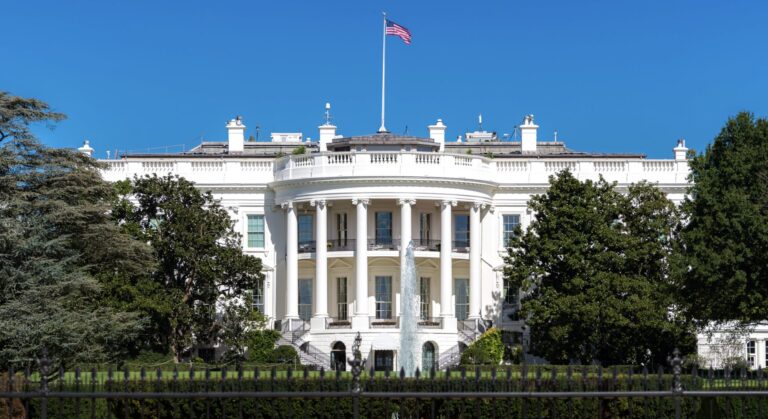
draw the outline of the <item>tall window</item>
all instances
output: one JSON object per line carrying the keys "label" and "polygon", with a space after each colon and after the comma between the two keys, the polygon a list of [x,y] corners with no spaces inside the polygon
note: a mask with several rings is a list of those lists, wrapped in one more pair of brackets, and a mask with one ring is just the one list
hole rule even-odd
{"label": "tall window", "polygon": [[309,214],[303,214],[298,216],[298,239],[299,245],[311,243],[313,239],[313,215]]}
{"label": "tall window", "polygon": [[505,305],[509,305],[513,306],[517,305],[518,290],[513,286],[511,285],[511,281],[506,278],[504,280],[504,286],[503,290],[504,294],[504,299],[503,301]]}
{"label": "tall window", "polygon": [[264,248],[265,244],[264,215],[247,215],[247,232],[248,248]]}
{"label": "tall window", "polygon": [[468,318],[469,300],[469,283],[468,279],[464,278],[457,278],[455,281],[455,292],[456,304],[455,311],[457,320],[465,320]]}
{"label": "tall window", "polygon": [[392,292],[391,283],[392,279],[391,276],[376,276],[375,279],[376,313],[376,319],[392,319]]}
{"label": "tall window", "polygon": [[430,316],[430,278],[426,277],[420,277],[420,287],[419,291],[420,301],[420,318],[423,320],[427,320]]}
{"label": "tall window", "polygon": [[420,239],[422,245],[427,245],[431,237],[431,213],[420,213]]}
{"label": "tall window", "polygon": [[455,231],[454,235],[455,247],[469,247],[470,228],[468,215],[455,215]]}
{"label": "tall window", "polygon": [[298,302],[299,316],[302,320],[309,321],[311,317],[312,313],[312,279],[299,279],[299,300]]}
{"label": "tall window", "polygon": [[337,237],[339,246],[343,247],[347,246],[348,235],[347,224],[347,213],[336,213]]}
{"label": "tall window", "polygon": [[337,288],[338,320],[347,320],[348,316],[347,289],[347,277],[338,277],[337,280]]}
{"label": "tall window", "polygon": [[376,244],[388,245],[392,243],[392,212],[375,212],[376,225],[375,236]]}
{"label": "tall window", "polygon": [[431,369],[436,367],[435,364],[435,347],[433,343],[429,342],[425,342],[422,348],[422,371],[426,372],[431,370]]}
{"label": "tall window", "polygon": [[264,307],[264,303],[265,299],[264,294],[264,280],[258,280],[256,286],[253,291],[252,298],[252,308],[262,314],[265,314]]}
{"label": "tall window", "polygon": [[509,247],[510,240],[511,240],[515,233],[516,228],[520,225],[520,216],[517,214],[510,214],[506,215],[503,215],[503,240],[502,247]]}
{"label": "tall window", "polygon": [[747,342],[747,362],[750,367],[754,367],[755,366],[756,356],[756,341],[752,340],[751,340]]}

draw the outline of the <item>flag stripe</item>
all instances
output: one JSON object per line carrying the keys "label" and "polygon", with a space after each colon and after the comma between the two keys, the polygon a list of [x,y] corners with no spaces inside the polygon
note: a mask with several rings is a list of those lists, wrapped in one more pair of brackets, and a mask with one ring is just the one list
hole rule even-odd
{"label": "flag stripe", "polygon": [[390,20],[386,20],[386,27],[385,34],[399,37],[409,46],[411,42],[411,35],[410,31],[406,28]]}

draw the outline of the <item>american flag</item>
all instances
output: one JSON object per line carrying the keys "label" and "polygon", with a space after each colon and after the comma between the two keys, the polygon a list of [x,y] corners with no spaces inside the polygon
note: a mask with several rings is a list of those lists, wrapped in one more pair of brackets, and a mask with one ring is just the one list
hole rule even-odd
{"label": "american flag", "polygon": [[411,45],[411,35],[410,31],[406,28],[390,20],[386,20],[386,28],[385,35],[392,35],[400,37],[407,45]]}

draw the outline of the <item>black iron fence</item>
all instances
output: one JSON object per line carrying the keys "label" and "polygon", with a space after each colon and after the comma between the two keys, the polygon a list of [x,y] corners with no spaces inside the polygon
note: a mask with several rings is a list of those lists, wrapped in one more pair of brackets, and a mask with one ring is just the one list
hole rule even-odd
{"label": "black iron fence", "polygon": [[50,361],[44,358],[36,371],[6,372],[0,385],[0,417],[76,417],[156,418],[187,417],[328,417],[405,418],[504,417],[537,418],[691,417],[704,418],[737,417],[765,417],[768,413],[768,384],[761,370],[683,370],[679,355],[672,360],[672,368],[651,371],[629,367],[604,368],[589,366],[543,366],[475,367],[422,373],[418,371],[411,377],[390,372],[364,371],[365,364],[355,347],[355,357],[349,360],[352,372],[316,370],[232,369],[130,371],[126,370],[50,371]]}

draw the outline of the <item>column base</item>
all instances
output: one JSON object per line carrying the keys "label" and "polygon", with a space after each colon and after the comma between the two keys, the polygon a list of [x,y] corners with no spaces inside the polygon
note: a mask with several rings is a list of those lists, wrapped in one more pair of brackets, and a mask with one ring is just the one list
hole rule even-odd
{"label": "column base", "polygon": [[441,316],[442,322],[442,326],[443,330],[454,331],[454,332],[458,330],[457,327],[457,319],[456,317],[451,315],[452,316]]}
{"label": "column base", "polygon": [[369,317],[366,313],[365,315],[354,315],[352,318],[352,330],[368,330],[370,327]]}
{"label": "column base", "polygon": [[314,315],[310,320],[310,330],[324,330],[326,327],[326,319],[329,317],[326,315]]}

